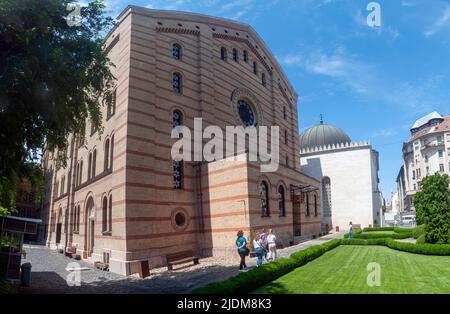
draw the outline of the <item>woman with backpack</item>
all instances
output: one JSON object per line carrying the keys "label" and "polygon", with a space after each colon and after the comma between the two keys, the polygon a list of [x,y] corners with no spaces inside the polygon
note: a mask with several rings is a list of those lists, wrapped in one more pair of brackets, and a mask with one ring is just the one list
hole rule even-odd
{"label": "woman with backpack", "polygon": [[243,230],[239,230],[237,234],[236,246],[237,246],[238,253],[241,259],[240,264],[240,271],[244,270],[247,266],[245,260],[246,256],[250,255],[249,254],[249,250],[247,246],[247,240],[244,236]]}

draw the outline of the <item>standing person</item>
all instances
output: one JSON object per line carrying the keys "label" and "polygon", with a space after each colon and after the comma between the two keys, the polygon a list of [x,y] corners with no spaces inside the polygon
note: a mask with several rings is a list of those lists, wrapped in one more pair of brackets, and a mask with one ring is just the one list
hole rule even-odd
{"label": "standing person", "polygon": [[349,227],[349,239],[353,239],[353,228],[352,223],[350,220]]}
{"label": "standing person", "polygon": [[274,233],[273,234],[273,229],[269,229],[269,233],[267,237],[268,246],[269,252],[268,258],[272,260],[274,260],[277,258],[277,254],[276,245],[277,239]]}
{"label": "standing person", "polygon": [[236,246],[237,246],[238,253],[241,259],[240,264],[240,270],[244,270],[247,266],[245,260],[246,256],[248,256],[249,252],[249,250],[247,246],[247,239],[245,238],[242,230],[239,230],[237,234]]}
{"label": "standing person", "polygon": [[260,238],[261,245],[264,250],[264,254],[263,255],[264,259],[268,262],[268,254],[269,250],[268,245],[268,241],[267,239],[268,235],[265,228],[262,231],[261,236],[260,234],[261,240]]}
{"label": "standing person", "polygon": [[263,261],[264,250],[261,244],[261,236],[258,234],[257,233],[253,242],[254,250],[255,248],[255,253],[257,257],[257,267],[259,267],[262,265]]}

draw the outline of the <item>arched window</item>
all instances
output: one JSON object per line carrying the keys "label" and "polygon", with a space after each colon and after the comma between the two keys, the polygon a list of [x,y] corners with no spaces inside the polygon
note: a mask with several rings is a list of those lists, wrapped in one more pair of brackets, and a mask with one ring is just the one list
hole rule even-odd
{"label": "arched window", "polygon": [[323,217],[330,217],[332,216],[332,212],[331,191],[331,182],[329,177],[323,177],[322,182],[322,213]]}
{"label": "arched window", "polygon": [[110,154],[110,167],[111,171],[113,168],[113,164],[114,150],[114,135],[112,135],[111,140],[110,147],[111,145],[110,151],[111,149]]}
{"label": "arched window", "polygon": [[310,194],[306,193],[306,216],[310,216],[310,206],[309,199],[309,195]]}
{"label": "arched window", "polygon": [[97,152],[96,154],[96,150],[95,148],[93,152],[92,167],[92,177],[94,178],[96,174],[96,158]]}
{"label": "arched window", "polygon": [[285,190],[283,186],[281,184],[278,188],[278,192],[279,210],[279,216],[284,216],[286,215],[285,210]]}
{"label": "arched window", "polygon": [[247,50],[244,50],[243,52],[243,56],[244,62],[248,62],[248,54]]}
{"label": "arched window", "polygon": [[80,214],[80,206],[78,205],[79,206],[75,206],[74,211],[73,220],[74,218],[73,225],[74,226],[73,228],[75,233],[77,233],[79,232]]}
{"label": "arched window", "polygon": [[174,110],[172,116],[172,127],[174,128],[183,124],[183,114],[178,110]]}
{"label": "arched window", "polygon": [[226,61],[227,59],[227,51],[225,47],[222,47],[221,50],[221,60]]}
{"label": "arched window", "polygon": [[283,110],[283,117],[285,121],[287,118],[286,108],[284,105]]}
{"label": "arched window", "polygon": [[253,63],[253,73],[256,74],[258,73],[258,68],[257,63],[255,60]]}
{"label": "arched window", "polygon": [[262,85],[265,86],[266,84],[266,77],[265,73],[262,73]]}
{"label": "arched window", "polygon": [[181,47],[179,44],[173,44],[172,53],[173,58],[177,60],[181,60],[182,55],[181,52],[182,52]]}
{"label": "arched window", "polygon": [[318,206],[317,195],[314,195],[314,214],[317,218],[318,214]]}
{"label": "arched window", "polygon": [[92,153],[89,153],[88,164],[88,180],[90,180],[92,176],[92,171],[91,173],[92,167]]}
{"label": "arched window", "polygon": [[108,138],[105,143],[104,152],[104,171],[107,171],[109,168],[109,160],[110,146],[110,142]]}
{"label": "arched window", "polygon": [[63,195],[65,190],[64,188],[65,184],[65,176],[62,176],[61,181],[61,188],[60,195]]}
{"label": "arched window", "polygon": [[108,226],[109,232],[112,232],[112,193],[109,197],[109,201],[108,214]]}
{"label": "arched window", "polygon": [[233,61],[238,62],[238,52],[236,48],[233,48],[232,55],[233,53]]}
{"label": "arched window", "polygon": [[108,120],[115,114],[116,108],[116,101],[117,89],[114,89],[114,91],[108,95],[106,99],[107,105],[107,113],[106,120]]}
{"label": "arched window", "polygon": [[103,199],[102,208],[102,231],[103,233],[108,231],[108,204],[106,195]]}
{"label": "arched window", "polygon": [[285,144],[288,145],[288,132],[286,129],[284,132],[285,142]]}
{"label": "arched window", "polygon": [[261,207],[261,211],[262,217],[270,217],[269,199],[269,195],[268,184],[264,181],[262,181],[260,185],[260,191]]}
{"label": "arched window", "polygon": [[177,189],[182,189],[183,187],[184,171],[183,166],[183,162],[182,160],[180,161],[173,160],[173,172],[174,188]]}
{"label": "arched window", "polygon": [[180,94],[182,90],[182,77],[180,73],[173,73],[173,91],[176,93]]}

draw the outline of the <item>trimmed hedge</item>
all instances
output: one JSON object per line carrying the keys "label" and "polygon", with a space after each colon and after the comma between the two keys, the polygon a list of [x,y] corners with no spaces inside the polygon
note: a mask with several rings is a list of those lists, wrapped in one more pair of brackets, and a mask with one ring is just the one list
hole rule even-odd
{"label": "trimmed hedge", "polygon": [[394,231],[394,227],[373,227],[371,228],[365,228],[364,227],[363,232],[380,231]]}
{"label": "trimmed hedge", "polygon": [[386,244],[389,248],[397,250],[411,253],[427,255],[450,256],[450,244],[418,244],[402,242],[395,241],[391,239],[386,239]]}
{"label": "trimmed hedge", "polygon": [[416,239],[418,239],[420,236],[425,235],[425,225],[423,224],[424,225],[417,226],[417,227],[413,229],[412,233],[412,237]]}
{"label": "trimmed hedge", "polygon": [[[364,228],[363,233],[359,232],[359,233],[355,232],[353,235],[353,238],[360,239],[379,239],[383,238],[400,239],[404,239],[412,237],[412,232],[413,234],[414,229],[410,228],[390,227],[376,227],[374,228]],[[376,231],[380,232],[385,231],[393,231],[396,233],[375,233],[371,234],[370,232],[374,232]],[[350,236],[346,233],[343,238],[347,238]]]}
{"label": "trimmed hedge", "polygon": [[341,245],[379,245],[386,246],[392,249],[411,253],[429,255],[450,256],[450,244],[418,244],[398,242],[390,238],[384,238],[362,239],[354,238],[352,239],[335,239],[320,245],[312,246],[304,250],[294,253],[288,258],[281,258],[248,271],[220,282],[212,283],[200,288],[195,289],[192,293],[197,294],[244,294],[249,293],[265,285],[321,256],[325,253]]}

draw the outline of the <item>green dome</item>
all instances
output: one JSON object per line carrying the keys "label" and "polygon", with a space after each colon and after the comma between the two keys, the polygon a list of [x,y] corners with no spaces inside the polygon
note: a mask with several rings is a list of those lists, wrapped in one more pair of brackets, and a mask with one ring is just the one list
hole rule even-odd
{"label": "green dome", "polygon": [[316,147],[341,144],[346,143],[350,143],[351,141],[350,137],[341,129],[334,126],[322,123],[309,128],[303,132],[300,136],[300,149],[312,148]]}

